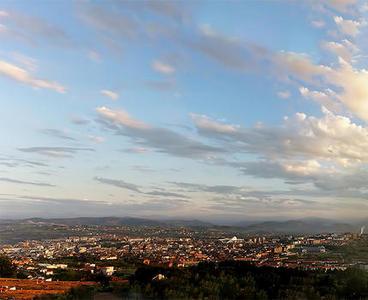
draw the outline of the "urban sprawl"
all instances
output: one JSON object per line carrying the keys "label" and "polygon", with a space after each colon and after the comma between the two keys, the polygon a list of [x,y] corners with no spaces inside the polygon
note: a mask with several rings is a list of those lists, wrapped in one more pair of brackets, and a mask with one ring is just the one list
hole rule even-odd
{"label": "urban sprawl", "polygon": [[[122,271],[116,262],[124,260],[145,265],[158,265],[168,267],[188,267],[204,261],[216,262],[229,260],[246,261],[257,266],[300,268],[306,270],[344,270],[353,264],[338,257],[329,258],[326,248],[343,246],[349,244],[353,240],[361,238],[362,234],[348,233],[341,234],[287,235],[251,235],[247,234],[236,236],[220,230],[207,232],[202,230],[183,228],[169,229],[163,228],[129,227],[116,227],[105,230],[94,227],[93,232],[89,232],[88,227],[82,226],[72,226],[73,235],[65,238],[38,240],[27,240],[13,244],[1,244],[0,253],[10,258],[19,271],[23,272],[29,279],[52,281],[55,274],[60,270],[72,269],[75,271],[88,272],[92,274],[101,273],[107,276],[112,276]],[[68,259],[74,259],[79,262],[77,266],[73,264],[68,265]]]}

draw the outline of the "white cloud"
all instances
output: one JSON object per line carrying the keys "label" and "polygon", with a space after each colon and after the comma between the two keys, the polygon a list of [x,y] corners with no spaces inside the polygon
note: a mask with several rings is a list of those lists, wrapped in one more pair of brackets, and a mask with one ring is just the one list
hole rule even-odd
{"label": "white cloud", "polygon": [[323,20],[313,20],[311,23],[313,27],[317,28],[321,28],[325,27],[326,24],[325,23]]}
{"label": "white cloud", "polygon": [[138,129],[148,129],[151,127],[143,122],[136,120],[133,118],[126,112],[122,110],[117,111],[104,107],[100,107],[95,110],[100,114],[100,115],[114,123],[123,125],[129,128]]}
{"label": "white cloud", "polygon": [[350,8],[357,3],[357,0],[323,0],[323,3],[328,6],[329,6],[334,9],[341,12],[347,12],[349,9]]}
{"label": "white cloud", "polygon": [[285,90],[286,91],[279,91],[277,92],[277,96],[282,99],[286,99],[290,98],[291,94],[289,91]]}
{"label": "white cloud", "polygon": [[274,55],[273,62],[280,76],[280,70],[284,72],[288,76],[292,76],[298,79],[303,80],[307,82],[313,82],[317,79],[329,72],[330,68],[326,66],[314,64],[311,60],[307,55],[293,52],[287,52],[283,51]]}
{"label": "white cloud", "polygon": [[363,120],[368,121],[368,71],[364,69],[358,70],[354,69],[353,66],[341,59],[340,60],[340,64],[338,68],[330,72],[325,78],[326,82],[330,83],[338,88],[342,89],[342,91],[338,93],[337,98],[352,112],[357,116]]}
{"label": "white cloud", "polygon": [[28,71],[20,67],[5,61],[0,60],[0,75],[2,75],[9,78],[21,83],[32,86],[33,88],[50,89],[55,91],[59,93],[66,93],[66,88],[57,82],[51,81],[44,79],[40,79],[35,77]]}
{"label": "white cloud", "polygon": [[152,68],[156,71],[163,74],[168,75],[170,75],[176,72],[175,68],[173,66],[167,63],[157,60],[155,60],[152,64]]}
{"label": "white cloud", "polygon": [[87,151],[92,152],[95,150],[91,148],[71,147],[28,147],[26,148],[18,148],[19,151],[27,153],[35,153],[41,155],[58,158],[72,157],[75,154],[81,151]]}
{"label": "white cloud", "polygon": [[368,2],[364,3],[360,8],[360,11],[364,13],[368,11]]}
{"label": "white cloud", "polygon": [[351,61],[353,55],[359,51],[357,47],[351,42],[348,40],[344,39],[341,43],[335,42],[322,42],[321,47],[334,54],[338,57],[340,57],[346,61],[349,62]]}
{"label": "white cloud", "polygon": [[223,127],[225,124],[212,120],[212,123],[217,123],[217,125],[208,126],[202,122],[194,122],[200,134],[212,139],[217,139],[226,143],[228,147],[232,147],[232,152],[244,152],[257,154],[263,157],[285,159],[315,160],[322,161],[344,165],[364,162],[368,162],[368,128],[353,123],[349,118],[335,114],[323,108],[323,117],[319,118],[307,115],[303,113],[296,113],[292,118],[286,117],[282,126],[276,127],[271,127],[261,126],[250,128],[239,127],[231,131],[224,131],[217,129]]}
{"label": "white cloud", "polygon": [[100,93],[105,96],[113,100],[118,100],[119,96],[120,95],[116,92],[109,90],[103,89],[105,90],[101,90]]}
{"label": "white cloud", "polygon": [[[309,57],[302,54],[286,52],[281,52],[275,56],[274,60],[275,64],[275,71],[278,71],[279,78],[282,79],[282,73],[287,78],[312,85],[316,90],[326,86],[324,93],[329,90],[328,95],[332,101],[336,102],[336,105],[329,101],[324,103],[329,109],[334,110],[333,106],[338,107],[340,102],[358,117],[368,122],[368,71],[364,69],[357,69],[353,67],[352,63],[345,61],[342,57],[338,57],[338,63],[330,66],[314,64]],[[347,41],[341,41],[345,47],[350,47],[352,52],[356,52],[354,45]],[[328,44],[333,46],[335,52],[337,45],[333,44]],[[315,92],[313,98],[316,99],[318,95]],[[311,96],[310,92],[307,96]],[[323,96],[321,93],[319,96]]]}
{"label": "white cloud", "polygon": [[290,162],[286,162],[282,165],[285,171],[294,174],[302,175],[303,176],[307,176],[312,174],[316,174],[321,172],[321,166],[319,162],[315,160],[308,160],[306,161],[301,162],[303,163],[298,162],[296,163]]}
{"label": "white cloud", "polygon": [[251,161],[238,164],[238,168],[242,170],[246,174],[266,178],[283,178],[295,184],[300,184],[307,183],[311,180],[314,181],[321,177],[325,177],[329,175],[338,174],[338,171],[333,167],[321,165],[318,161],[313,159],[301,161],[277,159],[270,160],[264,159],[266,160]]}
{"label": "white cloud", "polygon": [[364,22],[361,22],[353,20],[347,20],[340,16],[335,16],[334,19],[335,22],[341,32],[346,35],[355,37],[359,32],[359,28],[365,24]]}
{"label": "white cloud", "polygon": [[23,54],[17,52],[13,52],[11,55],[13,59],[25,67],[28,71],[33,72],[35,72],[38,68],[38,63],[36,59],[30,57]]}
{"label": "white cloud", "polygon": [[211,120],[210,118],[204,115],[200,115],[191,113],[190,115],[194,123],[203,130],[207,130],[214,131],[222,133],[229,133],[234,132],[237,130],[237,126],[228,124],[220,123],[216,121]]}
{"label": "white cloud", "polygon": [[[288,184],[307,184],[308,189],[307,194],[316,196],[318,194],[328,196],[335,195],[341,197],[352,197],[359,198],[366,197],[366,183],[364,179],[368,172],[366,166],[368,162],[368,128],[357,124],[347,117],[335,114],[323,108],[323,116],[319,118],[301,113],[297,113],[291,117],[285,117],[284,122],[281,126],[273,127],[268,127],[264,125],[251,128],[238,127],[230,131],[222,130],[227,124],[213,120],[209,122],[195,122],[199,134],[222,145],[225,149],[231,149],[232,154],[243,153],[251,154],[245,161],[241,158],[220,160],[218,164],[232,167],[238,169],[247,175],[264,178],[276,178],[284,180]],[[302,87],[301,92],[317,97],[322,96]]]}
{"label": "white cloud", "polygon": [[312,91],[305,87],[300,87],[299,90],[300,93],[304,98],[313,100],[314,101],[334,112],[337,112],[341,110],[341,108],[339,104],[336,100],[337,96],[336,93],[329,89],[324,90],[323,92],[321,91]]}

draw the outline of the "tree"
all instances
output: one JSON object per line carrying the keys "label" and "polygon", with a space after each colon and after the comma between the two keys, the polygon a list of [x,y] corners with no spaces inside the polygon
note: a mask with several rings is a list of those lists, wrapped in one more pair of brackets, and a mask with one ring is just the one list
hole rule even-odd
{"label": "tree", "polygon": [[11,277],[15,275],[15,266],[14,266],[9,258],[3,255],[1,255],[0,258],[0,277]]}

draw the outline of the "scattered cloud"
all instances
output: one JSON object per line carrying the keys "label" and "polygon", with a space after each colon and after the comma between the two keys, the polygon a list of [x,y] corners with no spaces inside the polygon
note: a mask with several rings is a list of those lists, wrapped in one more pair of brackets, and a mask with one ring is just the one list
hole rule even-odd
{"label": "scattered cloud", "polygon": [[104,142],[105,140],[106,139],[100,136],[89,135],[88,138],[93,142],[99,144]]}
{"label": "scattered cloud", "polygon": [[[209,163],[218,168],[232,168],[240,174],[261,178],[260,182],[271,179],[283,181],[288,190],[255,190],[247,187],[226,185],[205,185],[189,183],[172,183],[176,188],[167,190],[156,187],[152,190],[122,180],[103,177],[94,177],[95,182],[135,192],[152,201],[123,204],[77,199],[27,196],[10,199],[27,201],[21,209],[33,211],[32,204],[45,212],[53,207],[61,207],[68,203],[84,211],[97,211],[126,213],[141,209],[147,212],[180,208],[195,192],[211,209],[236,211],[259,207],[265,210],[283,208],[298,209],[313,205],[318,210],[321,205],[303,198],[314,197],[317,201],[325,197],[368,198],[365,179],[368,174],[368,128],[364,125],[368,118],[368,72],[356,62],[363,58],[358,38],[366,23],[355,10],[356,0],[322,0],[311,3],[324,8],[323,15],[314,16],[309,20],[314,28],[325,29],[330,41],[322,41],[319,49],[310,54],[293,52],[289,49],[278,51],[240,38],[223,29],[217,30],[209,25],[198,26],[193,21],[187,6],[177,2],[150,1],[142,3],[111,2],[108,6],[96,4],[77,5],[77,13],[83,24],[88,26],[98,44],[82,48],[84,57],[98,63],[107,48],[121,55],[128,47],[128,43],[137,42],[141,45],[164,44],[167,49],[182,52],[176,55],[190,56],[192,60],[212,61],[225,68],[243,74],[247,72],[261,73],[280,81],[275,85],[284,89],[275,92],[280,99],[301,97],[312,101],[322,107],[321,114],[314,116],[301,112],[285,118],[279,126],[258,123],[253,127],[244,127],[196,113],[189,114],[197,131],[166,125],[160,126],[137,119],[125,111],[103,107],[97,107],[97,123],[101,125],[101,131],[110,131],[118,139],[131,142],[123,151],[129,153],[144,153],[155,152]],[[75,42],[65,31],[46,19],[11,11],[0,10],[0,35],[1,39],[12,38],[32,45],[75,46]],[[0,75],[31,87],[65,93],[66,87],[52,80],[39,78],[38,61],[20,53],[9,53],[10,62],[0,60]],[[182,60],[154,55],[161,58],[151,62],[151,69],[166,76],[143,82],[144,86],[163,92],[176,92],[178,84],[174,75]],[[24,153],[33,153],[49,157],[72,157],[78,153],[93,152],[94,148],[78,147],[26,147],[17,149]],[[78,125],[92,124],[79,129],[84,130],[83,137],[97,143],[105,141],[103,135],[89,119],[73,117],[71,123]],[[21,167],[34,167],[33,173],[48,165],[42,162],[5,157],[0,159],[0,165],[10,168]],[[77,141],[65,131],[46,128],[41,133],[67,141]],[[48,182],[26,181],[3,177],[0,181],[6,183],[52,187]],[[99,93],[112,100],[118,100],[119,94],[115,91],[104,89]],[[150,172],[148,168],[135,166],[135,170]],[[111,161],[101,163],[112,165]],[[302,105],[309,104],[303,100]]]}
{"label": "scattered cloud", "polygon": [[132,129],[148,129],[151,127],[150,126],[144,123],[133,118],[126,112],[122,110],[113,110],[106,107],[100,107],[96,109],[96,110],[98,114],[106,119],[111,121],[115,124],[118,125],[122,125],[125,127]]}
{"label": "scattered cloud", "polygon": [[224,66],[234,70],[241,71],[256,69],[262,61],[268,58],[268,50],[264,47],[234,38],[218,32],[208,25],[204,25],[199,28],[198,37],[187,41],[188,46],[199,51],[201,53]]}
{"label": "scattered cloud", "polygon": [[115,1],[109,7],[100,3],[85,3],[77,6],[77,13],[80,20],[86,25],[94,30],[101,45],[115,54],[120,56],[126,45],[127,41],[139,41],[144,44],[153,40],[164,39],[166,43],[171,43],[182,37],[183,33],[180,25],[185,24],[190,24],[191,20],[191,5],[184,5],[178,2],[154,2],[150,1],[137,3],[129,2],[131,3]]}
{"label": "scattered cloud", "polygon": [[231,185],[208,185],[195,183],[179,182],[170,182],[170,183],[175,185],[186,190],[188,192],[206,192],[218,194],[229,194],[240,193],[246,190],[245,188]]}
{"label": "scattered cloud", "polygon": [[207,159],[225,152],[224,150],[216,147],[204,144],[199,141],[195,140],[173,130],[159,127],[155,127],[133,118],[126,112],[121,110],[114,110],[104,107],[99,107],[96,110],[100,118],[99,119],[104,126],[117,134],[117,135],[130,137],[135,144],[139,147],[156,149],[156,151],[176,156],[200,159]]}
{"label": "scattered cloud", "polygon": [[134,165],[130,168],[133,170],[138,171],[144,173],[156,172],[156,170],[152,168],[142,165]]}
{"label": "scattered cloud", "polygon": [[360,8],[360,12],[364,13],[368,11],[368,3],[364,3]]}
{"label": "scattered cloud", "polygon": [[110,179],[108,178],[96,177],[93,179],[101,183],[124,189],[126,189],[139,193],[141,193],[140,189],[137,185],[130,183],[128,183],[122,180]]}
{"label": "scattered cloud", "polygon": [[86,4],[79,7],[78,13],[81,20],[98,31],[102,33],[107,34],[111,37],[118,38],[131,38],[135,37],[138,32],[139,28],[139,23],[132,18],[129,14],[123,11],[115,9],[108,9],[99,5],[90,5]]}
{"label": "scattered cloud", "polygon": [[325,76],[325,80],[332,85],[340,89],[337,95],[338,100],[342,103],[353,113],[360,118],[366,121],[368,120],[368,108],[367,104],[368,94],[368,87],[365,83],[367,82],[368,78],[368,71],[364,69],[359,70],[355,69],[352,65],[345,61],[341,59],[339,61],[339,67],[330,72]]}
{"label": "scattered cloud", "polygon": [[140,147],[133,147],[135,148],[130,148],[122,150],[124,152],[129,153],[144,154],[150,151],[148,148]]}
{"label": "scattered cloud", "polygon": [[140,9],[145,8],[153,11],[158,14],[163,15],[172,19],[176,21],[183,21],[186,19],[190,18],[189,14],[188,7],[183,5],[179,2],[161,1],[146,1]]}
{"label": "scattered cloud", "polygon": [[215,121],[204,115],[200,115],[192,113],[190,115],[192,119],[198,128],[201,128],[201,130],[205,130],[214,131],[222,133],[229,133],[236,132],[239,126],[222,123]]}
{"label": "scattered cloud", "polygon": [[71,118],[71,122],[76,125],[86,125],[90,123],[90,122],[91,121],[86,118],[74,116],[72,117]]}
{"label": "scattered cloud", "polygon": [[352,122],[349,118],[335,114],[324,108],[322,117],[320,118],[309,116],[303,113],[296,113],[292,118],[286,117],[283,125],[276,127],[271,127],[259,126],[251,128],[238,127],[235,131],[225,132],[219,129],[223,124],[219,123],[218,127],[214,126],[208,127],[204,123],[194,119],[194,123],[199,133],[209,138],[221,140],[231,144],[234,150],[257,154],[268,157],[289,158],[299,157],[311,159],[317,159],[332,160],[340,164],[353,163],[368,162],[368,155],[364,154],[368,151],[368,129]]}
{"label": "scattered cloud", "polygon": [[21,13],[13,10],[12,11],[5,10],[1,11],[0,17],[7,29],[4,33],[7,38],[15,39],[26,42],[33,45],[38,45],[47,41],[47,46],[57,46],[70,47],[76,44],[70,36],[61,28],[44,19],[39,17]]}
{"label": "scattered cloud", "polygon": [[340,16],[336,16],[335,15],[334,20],[337,26],[341,33],[346,34],[344,35],[355,37],[359,32],[360,27],[364,25],[364,24],[365,23],[354,20],[352,20],[344,19],[344,18]]}
{"label": "scattered cloud", "polygon": [[304,98],[309,99],[314,101],[323,107],[325,107],[329,110],[335,112],[341,111],[341,106],[337,100],[337,94],[333,91],[331,89],[327,89],[322,92],[323,91],[312,91],[305,87],[300,87],[299,90],[300,93]]}
{"label": "scattered cloud", "polygon": [[153,60],[152,67],[153,69],[158,72],[165,75],[170,75],[176,72],[175,68],[173,66],[167,63],[163,62],[159,60],[155,60],[154,62]]}
{"label": "scattered cloud", "polygon": [[176,88],[176,81],[171,79],[168,79],[164,80],[150,80],[145,82],[146,86],[147,86],[155,90],[162,92],[167,92],[174,91]]}
{"label": "scattered cloud", "polygon": [[125,182],[125,181],[121,180],[98,177],[96,177],[93,179],[103,184],[110,185],[115,187],[129,190],[138,193],[149,196],[158,197],[170,198],[181,199],[189,199],[189,197],[188,196],[183,194],[164,190],[165,189],[158,189],[151,191],[144,192],[142,187],[135,184]]}
{"label": "scattered cloud", "polygon": [[111,99],[115,101],[119,99],[119,94],[116,92],[109,90],[104,89],[106,90],[100,90],[101,95],[102,95]]}
{"label": "scattered cloud", "polygon": [[57,129],[53,129],[48,128],[40,130],[40,132],[46,135],[57,138],[65,140],[74,141],[76,141],[76,139],[68,135],[67,132]]}
{"label": "scattered cloud", "polygon": [[28,147],[24,148],[18,148],[19,151],[29,153],[35,153],[41,155],[52,157],[71,157],[78,152],[83,151],[94,151],[94,149],[90,148],[70,147]]}
{"label": "scattered cloud", "polygon": [[146,201],[137,201],[133,203],[129,202],[113,202],[90,199],[67,198],[57,197],[49,197],[33,195],[10,195],[0,199],[0,218],[27,218],[30,216],[36,216],[52,218],[53,217],[75,217],[88,216],[95,217],[97,211],[101,217],[122,216],[152,216],[163,211],[170,212],[174,217],[179,208],[184,208],[187,204],[186,199],[172,201],[168,199],[157,199]]}
{"label": "scattered cloud", "polygon": [[30,72],[20,67],[2,60],[0,60],[0,74],[6,77],[16,81],[30,86],[34,88],[44,89],[48,89],[53,90],[59,93],[66,93],[66,88],[60,84],[56,82],[38,78],[33,76]]}
{"label": "scattered cloud", "polygon": [[291,94],[289,91],[285,90],[286,91],[279,91],[277,92],[277,96],[282,99],[286,99],[290,98]]}
{"label": "scattered cloud", "polygon": [[324,167],[316,160],[311,159],[311,160],[300,161],[282,160],[262,160],[240,163],[235,163],[234,166],[238,167],[245,174],[265,178],[281,178],[286,179],[290,183],[297,184],[301,184],[308,183],[308,179],[314,179],[331,174],[336,175],[336,169],[332,168],[328,168]]}
{"label": "scattered cloud", "polygon": [[49,165],[43,162],[36,161],[23,159],[19,158],[9,157],[0,157],[0,164],[10,167],[26,166],[27,167],[45,167],[49,166]]}
{"label": "scattered cloud", "polygon": [[288,161],[264,160],[248,162],[236,165],[244,174],[262,178],[273,178],[284,179],[286,183],[294,185],[303,185],[311,183],[317,189],[313,190],[309,189],[305,190],[290,190],[288,194],[301,195],[311,197],[332,197],[351,198],[366,199],[368,195],[366,189],[366,183],[364,179],[368,173],[367,169],[359,167],[352,167],[340,169],[333,166],[321,165],[318,161],[314,160],[294,162]]}
{"label": "scattered cloud", "polygon": [[325,22],[322,20],[315,20],[311,21],[312,26],[316,28],[322,28],[326,26]]}
{"label": "scattered cloud", "polygon": [[323,2],[325,5],[330,7],[340,12],[346,12],[359,2],[357,1],[359,0],[322,0],[322,4]]}
{"label": "scattered cloud", "polygon": [[9,178],[4,177],[0,177],[0,181],[3,182],[11,183],[16,184],[26,185],[30,185],[44,187],[55,187],[55,185],[48,183],[40,182],[36,182],[26,181]]}
{"label": "scattered cloud", "polygon": [[[273,208],[280,209],[281,206],[292,210],[294,206],[299,209],[304,206],[314,204],[314,208],[318,206],[316,202],[297,198],[299,196],[297,192],[293,195],[293,191],[287,190],[270,190],[266,191],[262,190],[255,190],[248,187],[228,185],[210,185],[194,183],[176,182],[171,182],[187,193],[191,193],[198,194],[209,199],[207,207],[216,211],[221,211],[228,210],[234,212],[234,209],[249,209],[255,211]],[[197,196],[193,196],[194,199]]]}
{"label": "scattered cloud", "polygon": [[[368,87],[366,83],[368,79],[368,71],[364,69],[356,69],[352,64],[340,57],[338,58],[338,62],[332,66],[320,65],[313,63],[307,56],[300,54],[283,52],[275,57],[276,66],[279,72],[283,72],[290,81],[295,83],[295,81],[304,83],[313,86],[318,90],[323,86],[328,87],[323,91],[316,91],[321,92],[329,91],[329,96],[334,95],[333,100],[337,103],[343,104],[348,110],[363,120],[368,121],[368,106],[366,105],[368,97]],[[328,107],[331,109],[331,105]]]}
{"label": "scattered cloud", "polygon": [[353,43],[346,39],[345,39],[340,42],[341,43],[332,41],[328,42],[324,42],[322,43],[322,47],[328,51],[334,54],[338,57],[341,57],[344,61],[349,62],[352,60],[352,56],[358,52],[357,48]]}
{"label": "scattered cloud", "polygon": [[33,72],[37,71],[38,67],[38,61],[35,59],[25,55],[17,52],[13,52],[12,54],[11,52],[11,57],[17,62],[23,66],[23,67],[31,72]]}
{"label": "scattered cloud", "polygon": [[176,198],[189,199],[189,197],[183,194],[176,193],[172,192],[158,191],[153,191],[145,193],[146,195],[153,196],[163,197]]}
{"label": "scattered cloud", "polygon": [[[199,133],[206,137],[223,143],[223,147],[230,149],[235,153],[245,153],[257,155],[251,159],[245,160],[221,160],[217,163],[240,170],[243,174],[266,179],[273,178],[283,179],[285,183],[292,185],[312,185],[316,192],[309,190],[302,194],[317,197],[327,196],[357,198],[361,199],[367,197],[363,179],[368,171],[365,166],[368,161],[366,153],[368,149],[368,129],[353,122],[349,118],[335,114],[324,108],[322,117],[318,118],[301,113],[297,113],[291,118],[285,117],[283,125],[276,127],[267,127],[263,125],[250,128],[239,127],[232,131],[224,132],[221,128],[221,123],[217,126],[207,126],[202,122],[194,121]],[[226,192],[231,193],[231,188],[226,187]]]}
{"label": "scattered cloud", "polygon": [[282,51],[274,54],[272,59],[273,63],[274,72],[278,72],[280,77],[283,73],[286,76],[291,76],[299,80],[311,83],[315,82],[325,75],[330,71],[330,68],[322,65],[315,65],[307,55],[298,53]]}

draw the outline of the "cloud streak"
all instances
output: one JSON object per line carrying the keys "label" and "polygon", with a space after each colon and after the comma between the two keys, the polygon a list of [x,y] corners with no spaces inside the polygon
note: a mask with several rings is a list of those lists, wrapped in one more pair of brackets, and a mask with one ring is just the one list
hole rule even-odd
{"label": "cloud streak", "polygon": [[141,193],[140,189],[137,185],[125,182],[126,181],[121,180],[111,179],[99,177],[94,177],[94,180],[99,182],[103,184],[110,185],[115,187],[130,190],[139,193]]}
{"label": "cloud streak", "polygon": [[39,182],[26,181],[20,180],[4,177],[0,177],[0,181],[3,182],[11,183],[15,184],[26,185],[30,185],[42,187],[55,187],[55,185],[49,183]]}
{"label": "cloud streak", "polygon": [[76,141],[76,139],[70,136],[65,132],[61,130],[57,129],[48,128],[40,130],[40,132],[46,135],[57,138],[65,140],[74,141]]}
{"label": "cloud streak", "polygon": [[130,137],[137,146],[146,148],[146,147],[155,149],[158,152],[169,154],[175,156],[192,158],[197,159],[207,159],[225,152],[223,149],[216,147],[204,144],[199,141],[190,138],[169,129],[152,126],[136,119],[132,118],[127,112],[120,110],[114,110],[104,107],[100,107],[96,109],[100,122],[107,128],[113,131],[117,135]]}
{"label": "cloud streak", "polygon": [[4,30],[0,32],[0,36],[3,36],[9,39],[13,39],[33,45],[38,45],[42,43],[47,43],[47,45],[67,47],[75,46],[76,44],[70,36],[61,28],[51,23],[44,19],[39,17],[21,13],[21,12],[13,10],[2,10],[0,13],[0,19],[4,24]]}
{"label": "cloud streak", "polygon": [[158,60],[155,60],[152,64],[152,68],[156,71],[162,74],[166,75],[170,75],[175,73],[175,68],[169,64]]}
{"label": "cloud streak", "polygon": [[41,155],[52,157],[71,157],[78,152],[83,151],[93,152],[95,150],[92,148],[72,147],[27,147],[23,148],[18,148],[19,151],[29,153],[35,153]]}
{"label": "cloud streak", "polygon": [[41,89],[49,89],[55,91],[59,93],[66,93],[66,87],[56,82],[45,79],[40,79],[34,76],[26,70],[20,67],[5,61],[0,60],[0,75],[8,78],[23,84],[28,85],[34,88]]}
{"label": "cloud streak", "polygon": [[185,199],[189,199],[188,195],[180,194],[175,192],[167,191],[163,189],[148,191],[147,192],[143,191],[143,187],[139,186],[135,184],[129,183],[123,180],[121,180],[99,177],[94,177],[94,180],[100,182],[100,183],[112,186],[119,188],[126,189],[140,194],[161,198],[166,198]]}

